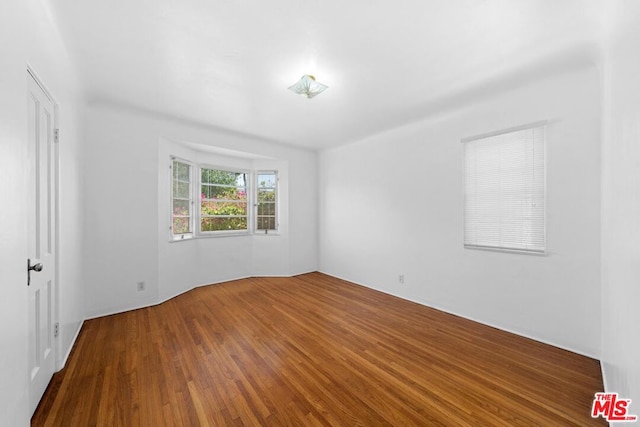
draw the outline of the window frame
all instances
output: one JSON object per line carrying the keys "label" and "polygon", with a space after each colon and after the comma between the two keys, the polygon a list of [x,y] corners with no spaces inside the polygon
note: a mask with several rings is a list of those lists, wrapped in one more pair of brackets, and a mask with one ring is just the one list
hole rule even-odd
{"label": "window frame", "polygon": [[[279,233],[279,221],[280,217],[279,212],[279,175],[277,170],[256,170],[254,181],[255,186],[254,197],[254,215],[252,221],[254,228],[254,233],[257,235],[273,235]],[[260,185],[258,181],[261,175],[273,175],[275,179],[275,187],[268,187],[269,189],[273,188],[274,192],[274,215],[273,215],[275,227],[276,228],[260,229],[258,225],[258,221],[260,217],[267,218],[273,217],[270,215],[259,215],[259,201]]]}
{"label": "window frame", "polygon": [[[252,212],[252,188],[251,184],[253,177],[252,171],[241,168],[235,168],[223,166],[218,166],[205,163],[197,165],[198,174],[197,177],[197,190],[198,208],[195,216],[197,221],[196,228],[196,235],[200,237],[214,237],[250,235],[252,231],[251,222],[253,217]],[[220,230],[202,231],[202,211],[201,198],[203,182],[202,181],[202,169],[244,174],[245,178],[246,204],[246,214],[247,228],[242,230]]]}
{"label": "window frame", "polygon": [[[170,241],[180,241],[192,239],[195,235],[194,230],[195,223],[194,222],[195,217],[194,206],[194,166],[193,162],[171,155],[169,168],[170,172],[169,176],[170,190],[170,194],[169,225]],[[189,198],[181,200],[188,200],[189,212],[189,232],[185,233],[174,233],[173,225],[174,223],[174,200],[176,199],[174,196],[174,173],[175,163],[180,163],[189,166]]]}
{"label": "window frame", "polygon": [[[545,256],[548,250],[547,237],[547,142],[547,121],[540,121],[532,123],[472,137],[465,138],[461,140],[463,147],[462,165],[463,177],[462,183],[463,191],[463,244],[465,249],[472,249]],[[467,166],[466,162],[467,150],[466,144],[476,142],[480,140],[487,139],[528,130],[534,131],[538,130],[542,133],[539,144],[542,152],[541,157],[542,166],[541,167],[541,183],[534,178],[527,184],[532,186],[541,185],[543,209],[541,217],[541,249],[534,249],[526,248],[525,245],[517,247],[474,244],[468,242],[467,237],[467,228],[468,220],[467,215],[468,207],[467,196]],[[531,171],[535,172],[535,166],[536,158],[534,153],[531,162],[532,162]],[[536,143],[534,135],[531,143],[534,148]],[[502,224],[500,224],[500,232],[503,231]],[[536,242],[532,241],[532,245]]]}

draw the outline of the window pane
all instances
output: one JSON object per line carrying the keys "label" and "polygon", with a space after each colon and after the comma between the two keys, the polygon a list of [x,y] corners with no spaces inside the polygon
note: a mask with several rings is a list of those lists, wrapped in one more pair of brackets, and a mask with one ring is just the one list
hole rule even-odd
{"label": "window pane", "polygon": [[174,179],[182,181],[190,181],[190,165],[176,161],[173,161],[173,175]]}
{"label": "window pane", "polygon": [[224,187],[208,184],[203,184],[201,187],[201,199],[212,199],[235,200],[242,200],[246,202],[247,196],[246,188],[238,187]]}
{"label": "window pane", "polygon": [[275,215],[275,203],[265,203],[263,202],[258,205],[257,213],[261,216],[264,215]]}
{"label": "window pane", "polygon": [[267,190],[263,189],[259,189],[258,192],[258,202],[274,202],[275,200],[276,192],[275,194],[275,189],[269,189]]}
{"label": "window pane", "polygon": [[247,216],[247,202],[233,202],[203,201],[201,204],[201,212],[202,216],[218,216],[222,215],[226,216],[230,215],[234,216],[238,215]]}
{"label": "window pane", "polygon": [[174,181],[173,184],[173,197],[176,198],[183,198],[188,199],[190,196],[190,183],[186,182]]}
{"label": "window pane", "polygon": [[259,230],[265,230],[267,225],[266,218],[262,217],[258,217],[257,220],[257,227],[255,227]]}
{"label": "window pane", "polygon": [[245,217],[234,218],[216,217],[210,217],[206,218],[202,218],[201,223],[201,231],[205,232],[208,231],[239,230],[247,230],[247,218]]}
{"label": "window pane", "polygon": [[246,175],[245,173],[211,169],[207,169],[203,168],[201,172],[201,177],[202,183],[207,183],[220,185],[233,186],[237,186],[246,187]]}
{"label": "window pane", "polygon": [[270,173],[268,174],[258,174],[257,178],[257,182],[258,188],[275,188],[276,184],[276,177],[274,173]]}
{"label": "window pane", "polygon": [[173,222],[172,226],[173,234],[183,234],[191,232],[190,227],[190,217],[174,217],[172,222]]}
{"label": "window pane", "polygon": [[264,217],[262,216],[257,218],[257,230],[275,230],[276,228],[276,220],[274,216],[268,217]]}
{"label": "window pane", "polygon": [[190,201],[188,200],[178,200],[174,199],[173,202],[173,215],[176,216],[189,216],[190,214]]}

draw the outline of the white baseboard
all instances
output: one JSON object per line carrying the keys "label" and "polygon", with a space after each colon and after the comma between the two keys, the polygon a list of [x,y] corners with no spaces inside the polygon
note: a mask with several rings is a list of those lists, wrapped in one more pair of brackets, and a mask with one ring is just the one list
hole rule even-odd
{"label": "white baseboard", "polygon": [[263,275],[241,276],[229,278],[226,278],[222,280],[195,285],[189,288],[164,296],[159,296],[158,300],[153,302],[140,304],[132,307],[111,310],[99,313],[92,314],[85,318],[85,320],[89,320],[112,315],[124,313],[126,312],[154,306],[164,303],[178,296],[197,288],[205,286],[218,284],[233,281],[256,277],[292,277],[317,271],[318,270],[316,270],[286,275]]}
{"label": "white baseboard", "polygon": [[516,335],[571,352],[593,359],[600,360],[597,356],[562,345],[542,339],[538,337],[532,336],[522,332],[513,330],[468,316],[430,302],[414,299],[404,296],[391,293],[365,284],[359,283],[349,279],[344,278],[320,271],[323,274],[330,276],[371,289],[409,301],[437,310],[450,314],[478,323]]}
{"label": "white baseboard", "polygon": [[81,320],[76,330],[67,350],[56,368],[56,373],[64,369],[72,351],[83,326],[85,320]]}

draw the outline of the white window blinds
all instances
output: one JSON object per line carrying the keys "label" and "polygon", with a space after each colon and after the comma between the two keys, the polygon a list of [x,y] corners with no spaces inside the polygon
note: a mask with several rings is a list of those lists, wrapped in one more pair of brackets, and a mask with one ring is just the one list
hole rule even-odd
{"label": "white window blinds", "polygon": [[464,154],[464,247],[521,251],[535,253],[544,253],[546,244],[545,219],[545,122],[488,136],[475,137],[463,140]]}

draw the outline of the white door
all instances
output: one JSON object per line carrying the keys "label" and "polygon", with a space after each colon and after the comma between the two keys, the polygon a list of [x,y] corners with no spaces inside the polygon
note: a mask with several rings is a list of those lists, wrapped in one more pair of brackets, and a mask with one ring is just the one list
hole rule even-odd
{"label": "white door", "polygon": [[55,225],[55,172],[55,105],[29,73],[28,115],[29,192],[28,196],[28,220],[29,260],[24,260],[28,275],[29,305],[28,310],[29,326],[29,396],[31,415],[34,412],[55,370],[54,332],[55,312],[55,250],[56,246]]}

